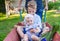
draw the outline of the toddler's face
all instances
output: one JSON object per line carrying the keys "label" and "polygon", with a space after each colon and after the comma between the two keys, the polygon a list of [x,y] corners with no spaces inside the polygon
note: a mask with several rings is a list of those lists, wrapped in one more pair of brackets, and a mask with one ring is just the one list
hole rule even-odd
{"label": "toddler's face", "polygon": [[34,13],[35,15],[36,9],[37,8],[34,8],[28,7],[28,13],[33,15]]}
{"label": "toddler's face", "polygon": [[28,18],[27,17],[26,22],[28,25],[32,25],[33,24],[33,20],[30,18]]}

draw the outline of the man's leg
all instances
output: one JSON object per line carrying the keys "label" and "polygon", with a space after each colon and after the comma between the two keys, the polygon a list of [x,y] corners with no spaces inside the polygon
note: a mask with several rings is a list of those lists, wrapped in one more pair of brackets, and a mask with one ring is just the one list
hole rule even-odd
{"label": "man's leg", "polygon": [[43,10],[37,10],[36,14],[40,16],[41,20],[42,20]]}

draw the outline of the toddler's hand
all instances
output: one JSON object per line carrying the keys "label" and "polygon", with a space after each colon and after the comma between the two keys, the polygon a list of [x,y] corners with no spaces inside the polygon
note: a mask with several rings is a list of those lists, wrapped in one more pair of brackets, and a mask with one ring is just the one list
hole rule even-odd
{"label": "toddler's hand", "polygon": [[36,31],[34,29],[30,29],[30,32],[33,33]]}
{"label": "toddler's hand", "polygon": [[36,32],[40,32],[41,30],[38,26],[36,29]]}

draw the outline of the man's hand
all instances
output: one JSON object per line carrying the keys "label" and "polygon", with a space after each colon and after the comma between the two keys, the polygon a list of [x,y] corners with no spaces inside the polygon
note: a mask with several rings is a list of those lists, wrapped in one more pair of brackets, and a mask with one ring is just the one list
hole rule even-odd
{"label": "man's hand", "polygon": [[18,9],[19,12],[21,8],[21,6],[22,0],[19,0]]}
{"label": "man's hand", "polygon": [[48,6],[45,6],[45,10],[48,10]]}
{"label": "man's hand", "polygon": [[20,7],[18,7],[18,11],[20,11]]}

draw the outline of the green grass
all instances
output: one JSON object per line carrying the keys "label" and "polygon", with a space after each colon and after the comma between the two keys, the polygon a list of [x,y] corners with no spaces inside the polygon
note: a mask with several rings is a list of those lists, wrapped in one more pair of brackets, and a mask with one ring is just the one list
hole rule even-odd
{"label": "green grass", "polygon": [[46,16],[47,20],[46,21],[53,27],[51,32],[47,34],[46,39],[47,37],[47,41],[51,41],[51,40],[53,37],[55,32],[58,32],[60,35],[60,21],[59,17],[60,19],[60,14],[56,14],[55,11],[51,10],[52,11],[47,11]]}
{"label": "green grass", "polygon": [[19,22],[20,22],[20,20],[19,16],[17,17],[11,18],[11,17],[1,20],[0,21],[0,41],[4,41],[3,40],[11,30],[14,26],[16,24]]}
{"label": "green grass", "polygon": [[59,17],[60,19],[60,14],[56,14],[55,12],[47,12],[47,22],[49,22],[51,24],[55,23],[60,25],[60,20]]}
{"label": "green grass", "polygon": [[56,31],[55,29],[56,32],[60,33],[60,14],[56,14],[55,11],[50,11],[52,12],[47,12],[47,22],[51,24],[52,26],[53,27],[57,27],[55,28],[59,30]]}
{"label": "green grass", "polygon": [[[4,41],[3,40],[11,30],[14,26],[16,24],[19,22],[20,22],[20,18],[19,15],[12,15],[8,18],[6,18],[6,15],[2,14],[0,14],[0,41]],[[47,14],[46,18],[47,16],[47,22],[51,24],[53,26],[55,23],[55,26],[58,25],[60,26],[60,14],[56,14],[55,11],[48,11]],[[60,33],[60,30],[57,31]],[[58,27],[57,26],[57,28],[58,28]]]}

